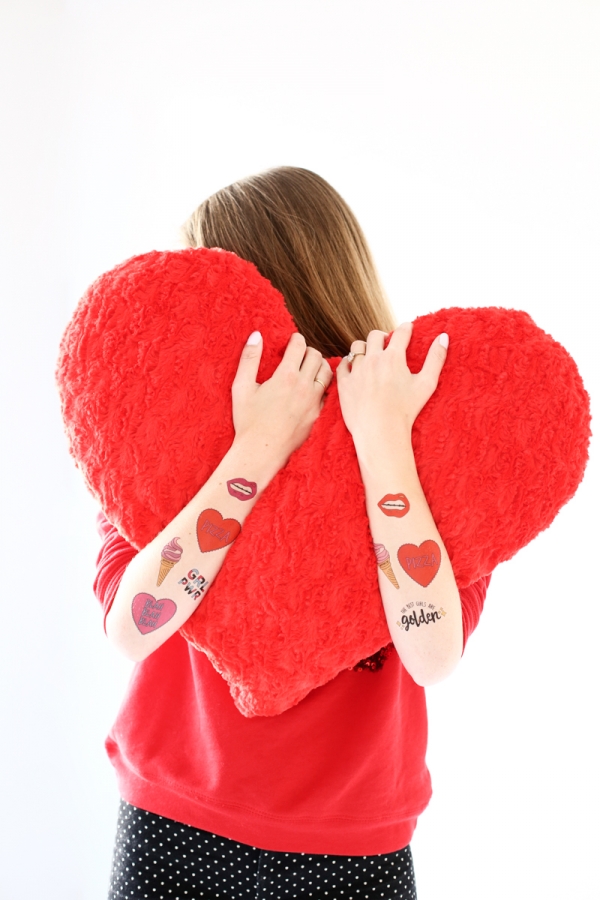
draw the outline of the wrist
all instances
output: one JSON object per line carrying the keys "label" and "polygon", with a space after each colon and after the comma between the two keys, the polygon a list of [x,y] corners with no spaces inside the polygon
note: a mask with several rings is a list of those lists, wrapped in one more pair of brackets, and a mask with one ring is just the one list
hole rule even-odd
{"label": "wrist", "polygon": [[412,430],[408,423],[395,423],[392,428],[387,428],[383,431],[374,431],[369,434],[353,435],[354,444],[360,467],[363,472],[379,473],[391,467],[396,469],[400,460],[408,458],[414,462],[414,456],[412,444]]}
{"label": "wrist", "polygon": [[225,467],[229,473],[233,468],[240,469],[240,473],[233,473],[227,476],[232,477],[238,474],[251,479],[256,482],[260,490],[265,488],[287,461],[280,449],[262,439],[245,436],[240,437],[236,436],[228,452],[219,467]]}

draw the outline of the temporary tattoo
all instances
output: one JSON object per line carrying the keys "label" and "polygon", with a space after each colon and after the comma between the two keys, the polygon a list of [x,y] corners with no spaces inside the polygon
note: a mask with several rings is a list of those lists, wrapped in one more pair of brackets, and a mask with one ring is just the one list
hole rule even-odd
{"label": "temporary tattoo", "polygon": [[410,505],[406,496],[401,493],[396,494],[386,494],[377,504],[381,511],[388,516],[400,518],[406,515],[410,509]]}
{"label": "temporary tattoo", "polygon": [[397,553],[398,559],[404,571],[416,582],[425,588],[432,582],[440,567],[441,561],[441,551],[439,546],[434,540],[426,540],[419,546],[412,544],[405,544],[400,547]]}
{"label": "temporary tattoo", "polygon": [[[409,612],[415,608],[419,609],[421,608],[427,611],[432,611],[436,610],[436,606],[432,603],[428,603],[424,601],[412,601],[407,603],[401,608],[400,612],[405,613]],[[446,613],[440,608],[441,615],[446,615]]]}
{"label": "temporary tattoo", "polygon": [[166,545],[161,552],[161,562],[156,586],[160,586],[168,573],[181,558],[183,550],[176,542],[180,539],[176,537]]}
{"label": "temporary tattoo", "polygon": [[227,481],[227,486],[229,494],[242,501],[254,498],[257,492],[257,487],[256,483],[247,481],[243,478],[236,478],[231,480]]}
{"label": "temporary tattoo", "polygon": [[178,584],[183,585],[185,592],[191,595],[191,599],[195,600],[202,596],[202,595],[208,586],[208,582],[204,577],[200,575],[197,569],[192,569],[187,573],[187,577],[184,577],[178,581]]}
{"label": "temporary tattoo", "polygon": [[429,624],[441,619],[441,615],[436,611],[426,613],[422,608],[419,612],[414,611],[408,615],[403,615],[400,621],[395,622],[398,626],[403,627],[405,631],[408,631],[411,625],[418,627],[422,624]]}
{"label": "temporary tattoo", "polygon": [[144,635],[156,630],[164,625],[175,615],[177,608],[176,604],[172,600],[165,598],[157,600],[150,594],[142,592],[135,596],[132,603],[132,613],[134,621],[139,631]]}
{"label": "temporary tattoo", "polygon": [[438,612],[433,604],[427,604],[423,601],[409,602],[401,610],[401,621],[397,621],[396,624],[408,631],[411,626],[419,627],[423,624],[429,624],[440,620],[446,613],[441,607]]}
{"label": "temporary tattoo", "polygon": [[400,588],[393,571],[390,560],[390,555],[383,544],[373,543],[378,565],[396,589]]}
{"label": "temporary tattoo", "polygon": [[201,552],[208,552],[223,548],[233,542],[241,532],[241,524],[233,518],[224,519],[219,511],[212,509],[206,509],[200,515],[197,521],[197,538]]}

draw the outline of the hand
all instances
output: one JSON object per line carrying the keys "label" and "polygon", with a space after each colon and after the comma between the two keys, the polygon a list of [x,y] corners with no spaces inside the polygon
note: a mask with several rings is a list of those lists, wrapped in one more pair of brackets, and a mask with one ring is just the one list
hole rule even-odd
{"label": "hand", "polygon": [[[320,352],[306,345],[304,337],[297,332],[291,336],[282,360],[271,378],[262,384],[256,382],[263,346],[262,336],[256,331],[244,347],[235,379],[232,386],[233,420],[237,440],[249,441],[252,446],[261,447],[263,452],[272,452],[281,468],[289,457],[306,439],[323,406],[325,391],[333,377],[331,368]],[[253,338],[257,343],[249,343]]]}
{"label": "hand", "polygon": [[393,331],[389,344],[384,351],[385,332],[372,330],[365,341],[357,341],[352,344],[351,351],[367,349],[365,355],[357,355],[350,364],[345,356],[337,368],[338,389],[343,418],[356,443],[374,439],[383,433],[403,429],[410,434],[414,421],[437,387],[439,377],[448,352],[439,342],[438,338],[432,343],[421,371],[415,375],[411,373],[406,362],[406,352],[412,333],[412,323],[404,323]]}

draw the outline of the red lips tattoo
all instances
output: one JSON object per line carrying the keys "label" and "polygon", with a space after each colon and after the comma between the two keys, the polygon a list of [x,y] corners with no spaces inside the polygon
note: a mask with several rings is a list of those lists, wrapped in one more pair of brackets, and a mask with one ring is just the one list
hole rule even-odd
{"label": "red lips tattoo", "polygon": [[381,511],[388,516],[400,518],[406,515],[410,509],[410,505],[406,496],[401,493],[396,494],[386,494],[377,504]]}
{"label": "red lips tattoo", "polygon": [[412,544],[403,544],[397,552],[398,560],[403,569],[411,578],[422,586],[427,587],[433,580],[441,565],[441,551],[439,545],[433,540],[426,540],[419,546]]}
{"label": "red lips tattoo", "polygon": [[132,604],[132,613],[134,621],[140,633],[144,635],[157,630],[168,622],[175,614],[177,607],[173,601],[167,598],[157,600],[150,594],[143,592],[137,594],[134,598]]}
{"label": "red lips tattoo", "polygon": [[257,487],[256,483],[247,481],[243,478],[234,478],[234,479],[227,481],[227,488],[230,495],[242,501],[251,499],[255,497],[257,492]]}
{"label": "red lips tattoo", "polygon": [[233,542],[241,532],[241,524],[233,518],[224,519],[219,511],[212,509],[206,509],[200,515],[197,521],[197,539],[201,552],[208,552],[223,548]]}

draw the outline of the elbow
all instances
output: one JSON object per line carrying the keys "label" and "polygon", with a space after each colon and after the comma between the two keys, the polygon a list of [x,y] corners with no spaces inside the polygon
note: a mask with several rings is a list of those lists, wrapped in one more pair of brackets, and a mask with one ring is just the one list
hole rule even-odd
{"label": "elbow", "polygon": [[133,649],[127,646],[113,644],[120,653],[126,657],[129,661],[134,662],[140,662],[144,660],[149,654],[146,652],[141,653],[138,649]]}
{"label": "elbow", "polygon": [[406,669],[416,684],[424,688],[430,687],[445,680],[454,672],[462,656],[454,654],[450,657],[440,658],[429,661],[420,660],[414,661],[409,665],[404,664]]}
{"label": "elbow", "polygon": [[138,646],[133,646],[125,640],[121,640],[110,635],[107,630],[107,636],[110,644],[123,656],[132,662],[140,662],[146,658],[149,654],[149,652]]}
{"label": "elbow", "polygon": [[427,688],[439,683],[444,680],[452,674],[456,666],[439,669],[415,672],[416,673],[409,672],[416,684],[424,688]]}
{"label": "elbow", "polygon": [[132,642],[130,638],[130,633],[122,624],[118,622],[117,617],[112,615],[112,610],[106,615],[105,624],[106,635],[109,642],[118,652],[132,662],[140,662],[146,658],[151,651],[150,647],[144,646],[138,642]]}

